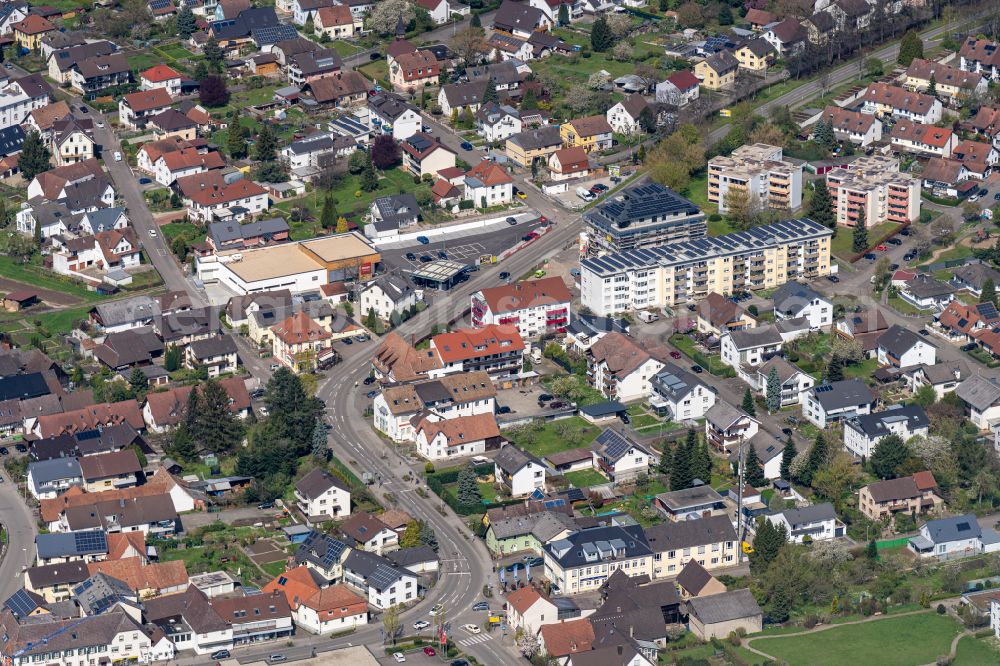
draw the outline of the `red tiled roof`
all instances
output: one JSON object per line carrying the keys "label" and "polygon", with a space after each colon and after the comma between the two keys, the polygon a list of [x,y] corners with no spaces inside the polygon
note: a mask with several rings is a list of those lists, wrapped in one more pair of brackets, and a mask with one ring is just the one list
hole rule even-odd
{"label": "red tiled roof", "polygon": [[[151,415],[155,423],[160,426],[178,424],[183,419],[189,394],[196,387],[190,386],[181,386],[161,392],[148,393],[146,401]],[[231,377],[217,381],[225,391],[231,400],[229,407],[232,412],[236,413],[250,408],[250,399],[243,379],[239,377]]]}
{"label": "red tiled roof", "polygon": [[440,72],[440,66],[435,56],[430,51],[413,51],[415,52],[405,53],[395,57],[395,61],[401,69],[404,81],[408,82],[432,77],[435,78],[439,76]]}
{"label": "red tiled roof", "polygon": [[14,31],[27,35],[32,35],[52,31],[56,29],[54,25],[44,17],[34,14],[29,14],[25,19],[13,25]]}
{"label": "red tiled roof", "polygon": [[667,78],[676,88],[683,92],[699,86],[700,82],[693,72],[686,70],[676,72]]}
{"label": "red tiled roof", "polygon": [[535,603],[540,599],[546,598],[532,586],[525,586],[510,593],[507,597],[507,603],[518,612],[521,616]]}
{"label": "red tiled roof", "polygon": [[901,119],[894,126],[891,133],[891,139],[922,143],[935,148],[943,148],[952,140],[953,134],[951,129],[938,127]]}
{"label": "red tiled roof", "polygon": [[207,169],[221,169],[225,167],[225,162],[222,157],[218,152],[212,151],[205,153],[200,153],[197,149],[191,148],[185,148],[178,151],[174,151],[161,155],[167,169],[172,172],[189,169],[193,167],[201,166]]}
{"label": "red tiled roof", "polygon": [[480,181],[487,186],[501,185],[514,182],[511,176],[501,167],[491,160],[483,160],[466,174],[467,177],[472,177]]}
{"label": "red tiled roof", "polygon": [[593,628],[589,620],[584,618],[574,620],[543,625],[541,629],[542,642],[548,655],[557,658],[591,650],[596,639]]}
{"label": "red tiled roof", "polygon": [[163,88],[155,88],[147,91],[140,91],[128,94],[123,97],[124,102],[135,112],[143,112],[155,109],[167,107],[171,105],[172,101],[168,92]]}
{"label": "red tiled roof", "polygon": [[276,336],[288,345],[295,345],[329,339],[332,335],[313,320],[304,312],[300,311],[296,314],[275,325],[271,329]]}
{"label": "red tiled roof", "polygon": [[483,298],[487,303],[494,314],[516,311],[541,305],[552,305],[572,302],[572,296],[561,278],[553,276],[534,280],[526,280],[508,285],[486,288],[481,291]]}
{"label": "red tiled roof", "polygon": [[434,336],[431,341],[431,345],[446,364],[484,356],[522,350],[526,347],[516,328],[511,326],[499,326],[494,324],[485,326],[479,329],[463,329]]}
{"label": "red tiled roof", "polygon": [[123,581],[133,590],[161,590],[178,587],[185,584],[188,580],[188,574],[183,560],[144,564],[141,557],[132,557],[119,560],[112,560],[87,563],[88,573],[92,576],[99,572]]}
{"label": "red tiled roof", "polygon": [[127,423],[137,430],[142,430],[145,426],[139,406],[135,399],[113,403],[103,403],[64,413],[46,415],[38,418],[37,426],[40,432],[40,436],[44,438],[66,433],[70,434],[87,430],[93,430],[101,426],[116,424]]}
{"label": "red tiled roof", "polygon": [[228,184],[223,176],[217,169],[184,177],[177,180],[177,186],[185,197],[200,205],[208,207],[221,204],[226,204],[242,199],[267,193],[266,189],[254,182],[244,178]]}
{"label": "red tiled roof", "polygon": [[579,146],[569,147],[558,150],[553,153],[552,159],[557,160],[559,165],[559,173],[564,174],[572,174],[590,170],[589,159],[586,152],[583,147]]}
{"label": "red tiled roof", "polygon": [[500,433],[495,416],[491,413],[482,414],[435,421],[424,418],[417,427],[416,432],[424,431],[427,442],[433,441],[440,434],[444,434],[446,446],[454,446],[499,437]]}
{"label": "red tiled roof", "polygon": [[170,80],[182,78],[181,74],[172,68],[166,65],[161,64],[153,67],[141,73],[141,78],[156,83],[170,81]]}

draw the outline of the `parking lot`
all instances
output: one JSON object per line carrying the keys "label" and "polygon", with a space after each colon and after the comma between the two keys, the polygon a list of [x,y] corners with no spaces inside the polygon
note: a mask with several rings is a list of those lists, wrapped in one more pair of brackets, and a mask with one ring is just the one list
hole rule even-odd
{"label": "parking lot", "polygon": [[[577,189],[581,187],[588,190],[595,185],[599,184],[607,186],[609,189],[615,187],[615,183],[612,182],[608,176],[585,180],[571,184],[569,188],[566,192],[549,195],[567,209],[578,210],[591,203],[580,198],[577,193]],[[601,201],[607,196],[606,192],[596,199],[596,201]]]}

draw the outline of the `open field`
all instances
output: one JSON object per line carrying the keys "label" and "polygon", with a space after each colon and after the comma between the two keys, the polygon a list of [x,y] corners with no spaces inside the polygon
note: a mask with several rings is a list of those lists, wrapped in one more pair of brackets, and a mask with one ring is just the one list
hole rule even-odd
{"label": "open field", "polygon": [[599,434],[600,429],[586,422],[580,417],[573,418],[527,427],[511,433],[513,441],[524,450],[538,457],[575,448],[586,446]]}

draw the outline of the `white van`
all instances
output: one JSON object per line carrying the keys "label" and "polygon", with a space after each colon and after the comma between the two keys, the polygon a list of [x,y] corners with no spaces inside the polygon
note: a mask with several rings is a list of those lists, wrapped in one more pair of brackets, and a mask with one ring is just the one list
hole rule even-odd
{"label": "white van", "polygon": [[578,187],[576,191],[577,196],[585,201],[589,202],[595,199],[596,197],[593,193],[586,189],[582,187]]}
{"label": "white van", "polygon": [[641,310],[636,313],[636,315],[642,322],[649,323],[657,321],[659,319],[659,315],[655,312],[646,310]]}

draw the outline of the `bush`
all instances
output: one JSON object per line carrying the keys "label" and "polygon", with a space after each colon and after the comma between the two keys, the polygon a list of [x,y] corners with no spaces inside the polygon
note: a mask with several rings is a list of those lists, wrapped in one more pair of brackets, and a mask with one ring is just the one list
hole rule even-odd
{"label": "bush", "polygon": [[432,474],[436,471],[435,470],[433,463],[429,462],[428,461],[425,465],[425,473],[428,474]]}
{"label": "bush", "polygon": [[942,615],[946,614],[946,609],[944,605],[939,603],[936,608],[936,610],[937,614]]}
{"label": "bush", "polygon": [[471,200],[464,199],[459,202],[459,210],[465,210],[472,209],[474,206],[474,202]]}
{"label": "bush", "polygon": [[714,213],[709,215],[708,219],[712,222],[717,222],[722,220],[722,215],[718,213]]}
{"label": "bush", "polygon": [[581,56],[585,59],[589,59],[591,57],[592,53],[588,51],[584,51],[586,52],[582,52]]}
{"label": "bush", "polygon": [[812,629],[818,624],[819,620],[817,616],[812,614],[806,616],[803,622],[803,626],[807,629]]}

